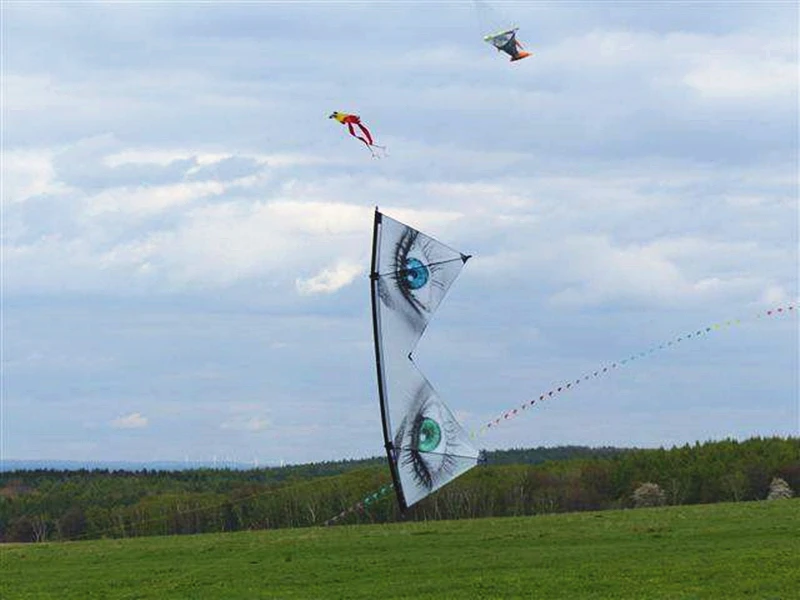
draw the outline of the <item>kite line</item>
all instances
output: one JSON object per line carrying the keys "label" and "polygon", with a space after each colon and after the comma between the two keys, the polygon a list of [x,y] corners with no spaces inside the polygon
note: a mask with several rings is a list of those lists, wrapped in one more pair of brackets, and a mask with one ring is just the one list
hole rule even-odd
{"label": "kite line", "polygon": [[394,486],[391,482],[384,485],[376,491],[371,493],[358,502],[347,508],[335,516],[325,521],[324,526],[330,526],[349,515],[355,512],[362,512],[372,504],[381,500],[390,494],[394,490]]}
{"label": "kite line", "polygon": [[517,407],[503,412],[497,417],[485,424],[479,430],[470,432],[471,439],[485,435],[490,429],[494,429],[502,423],[517,417],[529,408],[539,402],[545,401],[565,392],[585,381],[603,376],[638,359],[644,358],[654,353],[674,346],[684,341],[701,337],[713,332],[741,324],[746,321],[785,314],[792,314],[795,309],[795,305],[790,304],[761,312],[748,319],[733,319],[703,327],[638,353],[631,355],[624,359],[613,362],[573,380],[569,380],[565,383],[525,402]]}

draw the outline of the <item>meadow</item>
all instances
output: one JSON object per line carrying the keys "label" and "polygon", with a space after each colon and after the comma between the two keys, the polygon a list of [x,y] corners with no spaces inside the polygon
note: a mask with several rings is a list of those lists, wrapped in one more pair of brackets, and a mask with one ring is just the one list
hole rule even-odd
{"label": "meadow", "polygon": [[467,520],[305,528],[211,534],[30,544],[0,545],[2,572],[0,595],[4,600],[28,599],[261,598],[602,598],[681,599],[720,598],[797,599],[800,587],[800,499],[729,503]]}

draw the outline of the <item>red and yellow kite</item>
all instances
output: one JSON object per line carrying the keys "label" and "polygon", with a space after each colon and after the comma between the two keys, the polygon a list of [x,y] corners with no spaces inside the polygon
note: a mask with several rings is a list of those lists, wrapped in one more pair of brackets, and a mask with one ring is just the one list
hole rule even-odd
{"label": "red and yellow kite", "polygon": [[[335,111],[329,115],[329,118],[336,119],[339,123],[347,125],[350,135],[363,142],[368,148],[374,157],[378,156],[375,151],[376,148],[385,151],[385,147],[374,144],[372,135],[368,129],[363,125],[359,116],[357,115]],[[354,126],[358,127],[361,133],[357,133]]]}

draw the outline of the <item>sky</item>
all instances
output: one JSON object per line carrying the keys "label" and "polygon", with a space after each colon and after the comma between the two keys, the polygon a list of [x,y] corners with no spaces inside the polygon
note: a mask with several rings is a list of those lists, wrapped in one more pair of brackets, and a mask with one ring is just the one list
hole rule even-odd
{"label": "sky", "polygon": [[[660,447],[727,438],[800,435],[797,314],[756,319],[757,314],[798,301],[798,4],[794,2],[22,2],[2,2],[2,379],[0,456],[7,459],[239,461],[263,464],[315,462],[382,455],[383,445],[375,375],[368,279],[374,207],[473,257],[450,290],[417,348],[415,361],[468,431],[559,385],[704,326],[740,317],[742,323],[659,351],[538,405],[479,438],[482,449],[567,445]],[[328,115],[335,110],[358,113],[389,156],[377,160]],[[482,40],[484,33],[515,24],[532,57],[513,63]]]}

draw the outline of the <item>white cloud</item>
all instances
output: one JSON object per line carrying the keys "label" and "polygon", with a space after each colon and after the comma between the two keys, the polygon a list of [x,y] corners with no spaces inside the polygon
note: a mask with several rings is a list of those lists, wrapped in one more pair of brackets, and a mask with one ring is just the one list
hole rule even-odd
{"label": "white cloud", "polygon": [[22,202],[34,196],[42,194],[55,194],[67,192],[70,188],[58,180],[53,165],[54,152],[46,149],[32,150],[8,150],[4,148],[1,163],[0,175],[3,181],[2,185],[3,195],[2,202],[11,204]]}
{"label": "white cloud", "polygon": [[592,74],[592,82],[598,77],[628,71],[630,75],[626,88],[630,92],[645,82],[658,90],[666,86],[691,88],[707,100],[736,99],[746,100],[775,98],[798,92],[797,40],[789,37],[770,38],[762,35],[735,33],[720,35],[674,32],[659,34],[647,32],[598,30],[579,36],[564,39],[547,52],[548,68],[577,69]]}
{"label": "white cloud", "polygon": [[369,222],[361,216],[368,213],[363,208],[338,204],[285,202],[260,203],[230,202],[217,205],[201,207],[185,215],[183,222],[175,230],[155,233],[128,249],[141,259],[145,257],[173,283],[206,286],[223,286],[272,271],[275,275],[286,274],[302,265],[329,257],[333,248],[348,255],[353,249],[351,234],[358,225],[362,227]]}
{"label": "white cloud", "polygon": [[[338,203],[279,201],[267,203],[236,200],[202,205],[203,194],[216,194],[222,184],[204,184],[157,187],[149,198],[144,188],[126,197],[112,192],[102,192],[100,205],[109,210],[113,203],[121,212],[89,213],[84,219],[71,223],[78,228],[76,234],[50,233],[25,241],[6,240],[3,259],[7,266],[7,289],[116,289],[124,280],[126,293],[145,285],[149,289],[190,286],[211,287],[225,286],[270,272],[293,282],[297,271],[330,259],[332,250],[340,254],[345,264],[358,263],[367,250],[371,209]],[[125,202],[141,202],[137,210],[150,206],[155,210],[172,206],[179,211],[172,227],[150,228],[135,233],[133,239],[116,238],[110,235],[113,231],[126,230],[133,224],[127,217]],[[351,269],[344,265],[326,285],[345,285],[345,279],[354,277]],[[25,228],[17,228],[15,235],[22,235]],[[200,203],[197,207],[186,206],[191,202]]]}
{"label": "white cloud", "polygon": [[188,204],[201,199],[220,195],[225,192],[226,186],[220,182],[210,181],[183,183],[160,186],[141,186],[134,188],[116,188],[104,191],[85,200],[87,215],[92,216],[108,212],[145,215],[156,214],[177,206]]}
{"label": "white cloud", "polygon": [[124,165],[137,164],[165,166],[177,161],[190,159],[203,166],[213,164],[232,157],[232,154],[224,153],[206,153],[175,149],[155,149],[130,149],[114,153],[103,158],[103,165],[113,168]]}
{"label": "white cloud", "polygon": [[583,280],[576,286],[571,286],[553,296],[553,301],[581,305],[590,305],[620,299],[628,295],[655,298],[674,295],[678,290],[685,290],[687,285],[678,267],[653,248],[638,246],[619,247],[602,238],[585,238],[569,240],[561,251],[564,256],[563,266],[568,265],[573,276]]}
{"label": "white cloud", "polygon": [[131,148],[103,157],[103,165],[113,168],[126,165],[151,165],[166,166],[178,161],[192,161],[197,165],[189,169],[186,174],[191,174],[203,167],[215,164],[234,157],[254,160],[258,164],[275,168],[309,165],[340,164],[344,162],[341,158],[303,153],[285,153],[278,152],[270,154],[243,152],[211,152],[204,150],[192,150],[184,148],[167,149],[163,148]]}
{"label": "white cloud", "polygon": [[[494,268],[507,269],[509,265],[530,262],[530,255],[559,265],[573,278],[599,270],[605,275],[591,275],[593,283],[566,292],[559,298],[580,297],[595,303],[610,290],[639,289],[621,284],[660,273],[674,295],[715,273],[714,268],[680,274],[681,265],[695,263],[710,267],[709,256],[725,256],[748,265],[757,250],[747,238],[719,243],[684,237],[676,243],[663,235],[653,243],[649,224],[674,221],[676,233],[687,225],[679,216],[684,190],[713,185],[745,190],[747,197],[757,197],[772,211],[794,210],[794,203],[783,202],[795,182],[774,169],[739,169],[731,181],[722,169],[640,163],[631,167],[637,175],[626,177],[605,165],[585,165],[570,177],[555,174],[513,179],[496,178],[465,182],[436,181],[410,182],[385,176],[368,176],[359,181],[339,174],[307,180],[287,175],[271,182],[257,173],[224,182],[209,180],[127,188],[112,187],[66,204],[57,228],[35,238],[25,232],[38,223],[28,215],[7,212],[5,255],[10,290],[44,286],[59,289],[114,289],[124,281],[126,290],[222,287],[268,275],[271,282],[294,287],[299,293],[328,293],[348,284],[357,276],[355,265],[367,262],[373,208],[335,200],[349,194],[355,203],[374,196],[387,198],[381,208],[393,217],[435,234],[448,244],[488,235],[487,243],[465,245],[466,251],[481,253],[481,265],[488,265],[492,255],[504,257]],[[579,251],[576,233],[599,228],[608,232],[607,248],[596,248],[604,257],[602,268],[591,250]],[[179,155],[124,150],[116,154],[134,160],[167,162]],[[169,220],[140,227],[130,216],[154,218],[169,210]],[[640,247],[620,245],[613,240],[620,234],[641,238]],[[757,202],[741,202],[753,226]],[[206,163],[236,154],[220,152],[203,155]],[[297,278],[297,273],[313,273],[322,263],[329,266],[314,275]],[[713,283],[699,285],[707,294]],[[68,207],[84,205],[84,213]],[[572,256],[570,264],[564,266],[564,256]],[[421,199],[413,204],[402,198]],[[616,276],[606,272],[611,264]],[[724,194],[727,203],[735,196]]]}
{"label": "white cloud", "polygon": [[117,429],[137,429],[146,427],[148,423],[148,419],[139,413],[135,412],[125,416],[118,417],[110,422],[111,427]]}
{"label": "white cloud", "polygon": [[324,269],[316,275],[306,279],[298,278],[296,281],[296,287],[299,293],[304,295],[323,294],[330,294],[352,283],[364,270],[362,265],[350,263],[339,263],[332,267]]}
{"label": "white cloud", "polygon": [[798,64],[779,59],[760,61],[740,55],[726,58],[712,57],[706,63],[691,70],[682,80],[706,99],[722,99],[726,98],[748,100],[783,95],[798,94]]}
{"label": "white cloud", "polygon": [[565,289],[554,294],[552,298],[555,303],[583,306],[626,300],[656,304],[688,304],[731,296],[757,295],[768,279],[741,268],[726,268],[726,262],[733,262],[749,255],[755,257],[762,252],[750,244],[713,243],[696,239],[667,239],[645,244],[619,244],[602,237],[582,236],[568,239],[553,258],[557,269],[563,270],[563,279],[568,282]]}

